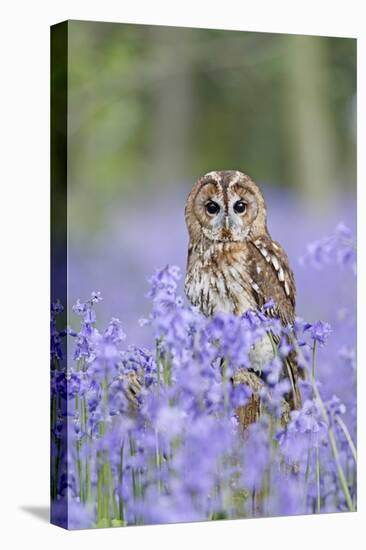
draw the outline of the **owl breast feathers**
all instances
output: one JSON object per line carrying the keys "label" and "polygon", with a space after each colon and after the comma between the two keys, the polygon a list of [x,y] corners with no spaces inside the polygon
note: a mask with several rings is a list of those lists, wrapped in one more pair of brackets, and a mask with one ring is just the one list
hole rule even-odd
{"label": "owl breast feathers", "polygon": [[[237,171],[222,171],[205,174],[194,186],[188,197],[185,214],[189,235],[188,257],[185,289],[187,296],[193,305],[198,306],[205,315],[210,316],[217,312],[223,312],[241,315],[250,309],[258,310],[272,298],[276,309],[268,310],[268,314],[277,315],[285,326],[294,322],[296,294],[294,278],[287,255],[279,244],[271,239],[267,226],[267,216],[264,198],[259,188],[249,176]],[[254,348],[251,359],[253,370],[259,370],[274,356],[268,336]],[[296,409],[300,404],[300,397],[297,385],[298,374],[297,363],[293,360],[291,366],[287,365],[287,375],[290,379],[292,387],[291,406]]]}

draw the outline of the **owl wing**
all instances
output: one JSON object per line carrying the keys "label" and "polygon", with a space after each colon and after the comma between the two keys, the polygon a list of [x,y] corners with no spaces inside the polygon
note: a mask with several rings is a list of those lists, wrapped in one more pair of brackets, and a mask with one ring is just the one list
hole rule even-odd
{"label": "owl wing", "polygon": [[[259,309],[272,298],[275,307],[266,310],[266,315],[279,317],[283,325],[293,324],[295,319],[296,291],[294,276],[289,264],[288,256],[280,245],[276,242],[267,237],[263,237],[250,243],[251,249],[251,261],[249,266],[249,270],[253,295]],[[301,407],[301,398],[298,386],[298,379],[303,377],[302,371],[298,366],[295,352],[291,352],[285,360],[286,371],[292,387],[292,395],[290,400],[293,409]],[[279,340],[273,335],[277,345]]]}
{"label": "owl wing", "polygon": [[252,287],[256,302],[259,308],[271,299],[275,302],[275,308],[269,310],[269,315],[274,315],[279,317],[284,325],[293,324],[295,316],[296,294],[296,290],[294,276],[289,264],[288,256],[280,245],[276,242],[265,236],[250,243],[251,249],[251,261],[249,267],[249,271],[252,281]]}

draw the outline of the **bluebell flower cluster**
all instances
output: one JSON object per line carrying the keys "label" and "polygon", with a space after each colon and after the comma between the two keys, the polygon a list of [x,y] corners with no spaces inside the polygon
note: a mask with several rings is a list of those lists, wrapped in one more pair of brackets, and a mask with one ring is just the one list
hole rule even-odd
{"label": "bluebell flower cluster", "polygon": [[356,276],[356,245],[351,230],[342,222],[337,225],[333,234],[312,242],[308,244],[306,254],[300,258],[301,263],[307,263],[317,269],[321,269],[325,266],[330,265],[336,265],[342,268],[349,268]]}
{"label": "bluebell flower cluster", "polygon": [[[314,378],[317,343],[323,351],[332,332],[330,325],[321,321],[310,323],[297,319],[294,327],[283,327],[278,319],[267,317],[265,313],[273,304],[266,304],[261,312],[249,311],[241,317],[220,313],[208,319],[179,296],[179,268],[167,266],[154,274],[150,281],[151,315],[140,323],[154,333],[156,345],[154,350],[125,345],[126,337],[118,319],[113,318],[103,331],[98,328],[96,311],[102,296],[95,291],[85,303],[78,300],[72,309],[80,319],[79,331],[57,329],[57,317],[63,310],[59,301],[51,306],[51,367],[52,495],[54,516],[62,515],[67,507],[69,528],[98,527],[299,514],[334,511],[354,510],[356,506],[356,459],[354,441],[355,426],[347,422],[347,408],[336,395],[325,398],[322,385]],[[259,391],[262,407],[261,417],[243,432],[238,417],[238,408],[246,405],[252,397],[252,389],[244,384],[234,385],[231,380],[238,369],[250,369],[249,353],[255,343],[269,332],[278,336],[275,356],[262,373],[263,385]],[[282,377],[282,362],[293,350],[297,353],[300,364],[308,374],[302,385],[303,403],[301,410],[292,411],[286,423],[283,418],[284,399],[290,388],[287,380]],[[333,254],[335,240],[325,240],[309,248],[308,256],[323,261]],[[342,242],[342,265],[346,263],[344,250],[352,240],[345,227],[339,226],[337,242]],[[354,364],[353,351],[344,346],[341,353],[344,360]],[[68,342],[68,359],[62,347]]]}

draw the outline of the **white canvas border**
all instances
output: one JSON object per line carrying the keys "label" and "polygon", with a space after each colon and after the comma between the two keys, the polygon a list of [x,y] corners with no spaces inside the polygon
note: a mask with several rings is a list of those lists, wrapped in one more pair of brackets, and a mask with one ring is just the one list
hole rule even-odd
{"label": "white canvas border", "polygon": [[[365,481],[362,465],[365,459],[365,400],[363,401],[365,353],[362,344],[366,331],[362,305],[366,303],[365,241],[363,237],[365,209],[365,78],[365,27],[362,23],[362,3],[350,0],[346,3],[337,1],[314,1],[238,2],[228,1],[216,5],[208,1],[182,3],[137,1],[129,4],[105,0],[69,1],[47,3],[36,0],[32,2],[15,1],[6,5],[2,28],[1,128],[2,132],[1,191],[1,262],[2,266],[1,335],[1,459],[2,484],[0,501],[2,522],[1,539],[7,539],[6,548],[31,545],[41,549],[118,547],[141,548],[238,548],[247,546],[303,549],[329,547],[336,549],[359,545],[356,541],[363,538],[365,515],[364,505]],[[357,37],[359,65],[358,79],[359,137],[358,205],[359,235],[359,357],[358,361],[359,391],[359,513],[352,514],[249,520],[67,533],[26,512],[25,507],[45,507],[48,501],[48,388],[49,189],[49,25],[68,18],[185,26]]]}

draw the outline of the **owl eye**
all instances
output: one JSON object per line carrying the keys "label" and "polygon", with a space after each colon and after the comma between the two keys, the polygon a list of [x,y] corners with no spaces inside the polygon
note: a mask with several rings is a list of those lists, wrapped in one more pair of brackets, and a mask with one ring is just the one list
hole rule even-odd
{"label": "owl eye", "polygon": [[205,206],[206,207],[206,211],[211,215],[213,215],[217,214],[220,210],[220,206],[214,201],[211,201],[211,200],[207,202]]}
{"label": "owl eye", "polygon": [[239,214],[241,214],[245,212],[247,206],[245,202],[241,200],[240,200],[236,202],[233,207],[235,212]]}

